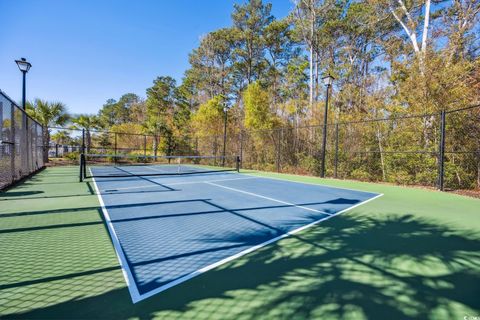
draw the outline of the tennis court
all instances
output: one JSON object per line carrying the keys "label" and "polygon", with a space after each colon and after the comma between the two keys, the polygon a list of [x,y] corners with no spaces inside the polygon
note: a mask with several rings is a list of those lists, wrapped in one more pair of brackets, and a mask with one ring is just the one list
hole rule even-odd
{"label": "tennis court", "polygon": [[[137,302],[185,281],[193,277],[285,237],[367,202],[378,198],[382,194],[281,180],[225,171],[220,166],[217,172],[213,171],[213,166],[177,165],[175,160],[172,164],[159,164],[95,166],[89,166],[88,170],[93,178],[103,213],[133,301]],[[143,176],[147,172],[156,172],[162,176]],[[180,172],[197,174],[174,174]]]}
{"label": "tennis court", "polygon": [[[87,179],[79,183],[79,167],[49,167],[0,196],[0,317],[30,319],[100,318],[105,319],[201,318],[205,319],[312,318],[330,318],[449,319],[478,314],[479,252],[478,199],[420,189],[349,181],[267,173],[249,170],[141,177],[129,175]],[[114,166],[98,165],[102,172],[111,175],[117,171]],[[178,171],[178,163],[174,163],[161,171]],[[190,170],[207,169],[211,166],[195,164]],[[96,164],[87,166],[89,175],[95,175]],[[142,170],[143,164],[137,164],[126,171]],[[150,163],[150,167],[160,170],[163,165]],[[180,170],[189,170],[188,164]]]}

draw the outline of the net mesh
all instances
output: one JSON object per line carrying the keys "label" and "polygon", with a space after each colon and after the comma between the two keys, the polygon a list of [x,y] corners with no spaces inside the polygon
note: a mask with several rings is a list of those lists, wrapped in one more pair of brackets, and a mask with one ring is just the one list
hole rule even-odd
{"label": "net mesh", "polygon": [[92,177],[97,178],[119,177],[142,176],[181,175],[203,173],[208,173],[232,171],[239,171],[239,157],[205,156],[148,156],[126,155],[110,155],[86,154],[81,156],[80,169],[80,175],[84,178]]}

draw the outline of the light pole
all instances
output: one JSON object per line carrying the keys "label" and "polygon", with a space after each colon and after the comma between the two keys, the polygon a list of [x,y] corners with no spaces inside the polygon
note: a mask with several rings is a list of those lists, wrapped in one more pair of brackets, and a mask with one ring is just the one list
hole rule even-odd
{"label": "light pole", "polygon": [[223,150],[222,165],[224,168],[225,164],[226,149],[227,131],[227,116],[229,108],[227,105],[227,103],[226,101],[223,108],[224,116],[224,127],[223,146]]}
{"label": "light pole", "polygon": [[[23,118],[22,122],[23,122],[22,126],[24,130],[24,134],[21,135],[21,144],[25,144],[27,148],[30,148],[29,144],[30,142],[28,138],[28,123],[26,111],[26,74],[32,66],[24,57],[19,60],[15,60],[16,63],[23,75],[22,103],[22,107],[24,111]],[[22,156],[22,161],[24,165],[28,166],[29,162],[29,153],[27,152],[25,157]],[[44,150],[44,157],[45,155],[45,148]]]}
{"label": "light pole", "polygon": [[22,100],[22,104],[23,110],[26,110],[26,73],[28,72],[32,65],[24,58],[19,59],[21,60],[15,60],[16,63],[23,75],[23,81]]}
{"label": "light pole", "polygon": [[329,90],[333,82],[334,78],[334,77],[329,74],[322,79],[326,87],[326,98],[324,114],[323,136],[322,149],[321,170],[321,178],[325,177],[325,163],[326,153],[327,131],[327,124],[328,110]]}

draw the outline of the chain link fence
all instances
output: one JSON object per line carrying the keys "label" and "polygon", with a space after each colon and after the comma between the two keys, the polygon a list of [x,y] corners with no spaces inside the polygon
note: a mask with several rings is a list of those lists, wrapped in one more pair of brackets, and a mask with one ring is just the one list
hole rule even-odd
{"label": "chain link fence", "polygon": [[458,110],[445,112],[444,117],[444,136],[443,159],[443,179],[445,188],[450,189],[480,189],[480,105]]}
{"label": "chain link fence", "polygon": [[31,118],[4,93],[0,91],[0,190],[16,181],[35,172],[44,167],[44,142],[43,144],[44,134],[42,126],[37,122]]}
{"label": "chain link fence", "polygon": [[[386,182],[404,185],[420,185],[450,190],[465,189],[480,189],[480,105],[467,108],[431,114],[402,116],[351,122],[341,122],[327,125],[327,140],[325,156],[326,177],[377,182]],[[273,130],[253,131],[245,131],[227,140],[227,154],[240,154],[242,161],[242,168],[317,176],[321,174],[323,125],[302,127],[284,127]]]}
{"label": "chain link fence", "polygon": [[[463,109],[423,115],[391,116],[387,118],[329,124],[326,129],[325,176],[334,178],[378,182],[386,182],[404,185],[418,185],[452,190],[457,189],[480,189],[480,105]],[[323,125],[299,127],[283,127],[272,130],[241,131],[237,128],[229,127],[226,140],[226,157],[240,155],[242,168],[305,175],[320,176],[322,169],[322,155]],[[223,155],[223,135],[174,137],[167,135],[155,135],[61,128],[52,128],[49,149],[49,157],[61,157],[70,156],[76,160],[83,147],[86,153],[119,155],[123,154],[152,156],[159,155],[188,155],[219,156]]]}

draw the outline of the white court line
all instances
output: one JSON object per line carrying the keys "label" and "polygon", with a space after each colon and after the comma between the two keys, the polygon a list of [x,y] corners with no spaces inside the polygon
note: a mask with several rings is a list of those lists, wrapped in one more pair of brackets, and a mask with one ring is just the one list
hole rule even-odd
{"label": "white court line", "polygon": [[306,210],[324,214],[328,215],[332,215],[333,214],[322,211],[303,206],[294,204],[289,202],[287,202],[272,198],[264,196],[254,193],[245,191],[238,189],[228,187],[210,182],[204,182],[206,183],[215,186],[238,192],[257,197],[261,198],[280,203],[299,208]]}
{"label": "white court line", "polygon": [[240,252],[217,262],[209,265],[202,268],[155,289],[140,296],[141,300],[148,298],[172,287],[204,273],[219,266],[241,257],[247,254],[257,250],[270,244],[297,233],[340,214],[348,211],[354,208],[369,202],[379,197],[383,196],[383,194],[379,194],[372,198],[368,199],[353,206],[345,209],[336,213],[329,215],[304,226],[298,228],[271,239],[247,249]]}
{"label": "white court line", "polygon": [[[146,168],[157,172],[164,173],[168,173],[168,171],[162,170],[162,169],[151,166],[145,166],[141,168]],[[134,174],[136,173],[131,173]]]}
{"label": "white court line", "polygon": [[252,176],[252,177],[239,178],[227,179],[208,180],[201,181],[183,182],[173,183],[167,184],[169,183],[165,184],[169,186],[172,185],[177,185],[192,184],[205,183],[216,182],[229,181],[242,180],[257,179],[260,177],[256,177]]}
{"label": "white court line", "polygon": [[[383,194],[379,194],[373,197],[348,208],[332,214],[325,213],[314,209],[307,208],[302,206],[298,206],[304,209],[326,214],[326,216],[311,223],[288,232],[259,244],[244,250],[236,254],[199,269],[155,289],[144,294],[140,294],[139,292],[131,270],[127,262],[125,254],[122,249],[109,215],[102,198],[95,180],[92,176],[92,178],[97,194],[107,225],[125,280],[133,302],[136,303],[172,287],[204,273],[219,266],[236,259],[289,236],[311,227],[321,222],[326,220],[383,196]],[[263,198],[282,203],[297,206],[278,200],[258,195],[252,194]],[[201,182],[229,189],[234,189],[212,183],[206,182]],[[240,190],[233,190],[245,193],[247,192]],[[254,178],[262,178],[257,176],[251,176]],[[232,180],[239,180],[237,179],[229,179]]]}
{"label": "white court line", "polygon": [[123,190],[138,189],[145,188],[149,188],[162,187],[158,185],[153,185],[149,184],[149,185],[138,186],[132,187],[116,188],[112,189],[104,190],[104,192],[114,191]]}
{"label": "white court line", "polygon": [[[141,296],[136,285],[133,275],[129,267],[125,254],[122,249],[117,235],[114,228],[110,217],[102,198],[97,185],[95,178],[92,177],[94,184],[95,189],[100,203],[103,215],[104,215],[108,230],[110,234],[120,266],[132,299],[132,302],[135,303],[143,299]],[[91,168],[89,173],[92,175]]]}
{"label": "white court line", "polygon": [[[176,185],[180,185],[197,184],[211,182],[231,181],[238,180],[257,179],[261,177],[250,176],[252,177],[228,179],[209,180],[209,181],[205,180],[199,181],[181,182],[175,183],[163,183],[164,185],[169,186]],[[111,190],[116,190],[114,191],[121,190],[127,190],[134,189],[149,188],[162,187],[156,184],[154,185],[148,184],[150,185],[136,186],[132,187],[116,188],[112,189],[104,190],[104,192],[107,192]]]}
{"label": "white court line", "polygon": [[[310,182],[296,181],[288,179],[278,177],[263,176],[247,173],[241,173],[241,174],[254,177],[262,178],[264,179],[277,180],[285,182],[290,182],[298,184],[303,184],[317,186],[330,188],[344,190],[360,192],[364,193],[379,194],[378,192],[367,191],[363,190],[347,188],[328,185],[329,184],[322,184]],[[289,175],[290,174],[274,173],[273,174]],[[309,177],[313,178],[317,177],[311,176]]]}

